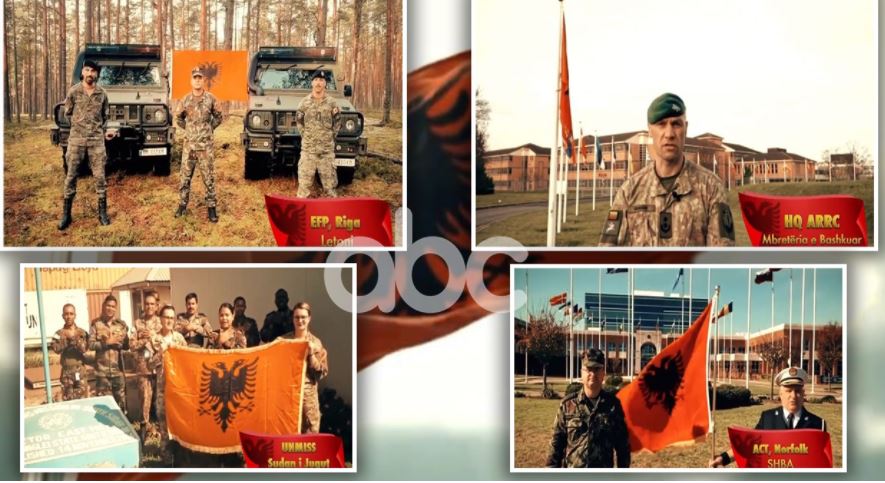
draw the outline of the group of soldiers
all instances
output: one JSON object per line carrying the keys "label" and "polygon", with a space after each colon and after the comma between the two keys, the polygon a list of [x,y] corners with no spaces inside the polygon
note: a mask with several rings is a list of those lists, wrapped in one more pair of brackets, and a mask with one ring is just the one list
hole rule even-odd
{"label": "group of soldiers", "polygon": [[[548,448],[546,466],[552,468],[625,468],[631,465],[631,454],[625,414],[620,401],[614,393],[603,390],[603,382],[606,376],[603,351],[591,349],[582,354],[581,389],[565,397],[561,402],[554,423],[553,432]],[[808,379],[807,371],[797,367],[787,367],[777,374],[774,381],[779,388],[780,407],[763,411],[755,428],[767,430],[806,429],[827,430],[825,421],[804,407],[805,397],[804,387]],[[733,453],[726,451],[710,460],[707,466],[714,468],[725,466],[733,462]]]}
{"label": "group of soldiers", "polygon": [[[64,102],[64,112],[71,122],[66,159],[67,172],[64,184],[63,214],[57,228],[64,231],[72,222],[72,205],[76,194],[77,174],[81,164],[87,156],[96,184],[100,225],[109,225],[111,221],[107,213],[107,184],[105,174],[106,159],[105,140],[112,141],[118,134],[114,129],[106,129],[109,107],[107,95],[97,82],[100,67],[95,61],[86,60],[81,72],[81,81],[70,88]],[[174,116],[178,125],[184,132],[183,148],[180,167],[179,204],[175,216],[180,217],[186,214],[194,171],[199,170],[206,190],[205,201],[209,222],[218,222],[214,161],[214,131],[222,122],[223,117],[215,97],[204,88],[204,72],[197,66],[191,73],[191,91],[178,104]],[[298,182],[297,197],[309,197],[317,172],[327,197],[336,197],[337,173],[334,164],[334,139],[340,127],[340,110],[333,98],[326,93],[326,73],[318,69],[311,81],[311,92],[301,102],[296,113],[296,123],[302,136],[301,155],[298,167]]]}
{"label": "group of soldiers", "polygon": [[[101,315],[90,322],[89,332],[76,325],[76,308],[71,304],[64,305],[62,315],[65,325],[54,334],[50,345],[52,350],[61,355],[61,382],[63,400],[70,400],[90,397],[92,393],[86,375],[86,352],[94,351],[95,395],[112,395],[121,409],[135,419],[127,407],[125,354],[130,351],[134,366],[131,371],[137,378],[139,410],[143,431],[158,434],[162,441],[166,440],[163,355],[168,348],[174,346],[220,349],[233,349],[251,347],[270,342],[280,337],[306,340],[309,346],[302,410],[302,433],[319,433],[321,417],[317,383],[328,374],[327,352],[320,339],[310,332],[311,308],[307,302],[299,302],[290,310],[288,294],[283,288],[275,293],[276,310],[267,314],[260,331],[254,319],[245,315],[246,299],[240,296],[232,304],[225,302],[219,308],[219,329],[213,329],[206,315],[199,311],[197,293],[188,293],[185,298],[185,311],[177,314],[172,304],[160,307],[159,295],[154,291],[144,294],[142,316],[133,323],[131,328],[117,316],[118,302],[114,295],[108,295],[103,302]],[[152,406],[157,417],[152,417]]]}

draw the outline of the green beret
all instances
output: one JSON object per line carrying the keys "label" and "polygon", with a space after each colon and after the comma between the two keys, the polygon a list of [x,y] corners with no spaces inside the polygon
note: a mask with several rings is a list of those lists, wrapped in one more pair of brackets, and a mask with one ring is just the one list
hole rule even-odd
{"label": "green beret", "polygon": [[654,124],[665,118],[683,115],[686,113],[685,105],[682,99],[677,95],[670,93],[664,93],[652,101],[648,109],[647,115],[649,124]]}

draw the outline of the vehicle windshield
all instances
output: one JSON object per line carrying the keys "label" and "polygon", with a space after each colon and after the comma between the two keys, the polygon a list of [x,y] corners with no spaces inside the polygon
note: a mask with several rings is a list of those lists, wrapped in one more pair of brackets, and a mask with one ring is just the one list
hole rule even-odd
{"label": "vehicle windshield", "polygon": [[101,68],[98,81],[102,86],[153,86],[160,87],[161,81],[159,67],[151,65],[145,66],[104,65]]}
{"label": "vehicle windshield", "polygon": [[[289,68],[281,67],[268,67],[259,69],[258,85],[265,89],[303,89],[307,90],[311,89],[311,82],[315,69],[304,69],[296,67]],[[326,77],[327,81],[326,90],[333,90],[337,89],[334,77],[330,70],[322,70]]]}

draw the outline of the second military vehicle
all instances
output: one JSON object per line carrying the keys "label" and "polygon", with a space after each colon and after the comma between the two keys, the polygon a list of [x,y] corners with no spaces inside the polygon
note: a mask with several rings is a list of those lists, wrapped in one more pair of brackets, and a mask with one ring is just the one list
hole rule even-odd
{"label": "second military vehicle", "polygon": [[[79,82],[84,63],[89,59],[101,66],[97,82],[105,91],[109,102],[109,116],[106,129],[117,134],[105,143],[109,164],[118,164],[125,167],[150,165],[155,175],[169,176],[174,130],[168,105],[169,92],[167,79],[162,73],[160,47],[156,45],[87,44],[84,50],[79,53],[73,67],[71,86]],[[64,160],[70,129],[70,121],[64,113],[64,106],[62,102],[55,107],[54,116],[56,127],[51,130],[51,139],[54,145],[60,145],[62,149],[63,166],[67,173],[67,164]]]}
{"label": "second military vehicle", "polygon": [[245,178],[250,179],[260,179],[269,176],[276,167],[294,168],[297,174],[297,164],[300,157],[301,135],[296,125],[296,109],[303,98],[311,92],[311,78],[318,71],[324,71],[327,79],[327,94],[337,102],[341,113],[341,127],[335,139],[335,162],[339,184],[346,184],[352,181],[358,155],[364,155],[367,151],[367,140],[362,136],[364,119],[362,114],[355,109],[349,99],[354,89],[348,84],[341,85],[345,80],[336,60],[336,49],[329,47],[261,47],[251,58],[248,74],[249,107],[245,117],[242,141],[245,147]]}

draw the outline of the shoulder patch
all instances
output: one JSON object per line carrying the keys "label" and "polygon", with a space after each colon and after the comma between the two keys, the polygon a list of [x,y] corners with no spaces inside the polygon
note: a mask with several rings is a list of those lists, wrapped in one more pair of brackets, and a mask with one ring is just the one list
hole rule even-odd
{"label": "shoulder patch", "polygon": [[727,203],[721,201],[718,205],[720,232],[720,237],[729,239],[733,242],[735,239],[735,231],[734,222],[730,208]]}
{"label": "shoulder patch", "polygon": [[617,244],[623,218],[623,211],[619,210],[610,210],[607,218],[604,223],[601,242],[604,243],[610,243]]}

